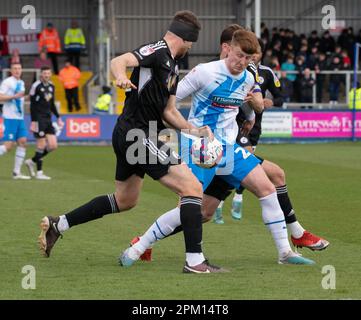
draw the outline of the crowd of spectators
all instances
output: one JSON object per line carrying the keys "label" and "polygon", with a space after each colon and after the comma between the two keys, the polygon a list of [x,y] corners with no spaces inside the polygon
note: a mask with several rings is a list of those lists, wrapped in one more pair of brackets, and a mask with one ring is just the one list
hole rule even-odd
{"label": "crowd of spectators", "polygon": [[[313,86],[316,86],[316,90],[317,94],[316,99],[317,103],[326,102],[336,105],[339,100],[340,86],[345,83],[345,74],[333,74],[328,77],[324,74],[319,74],[320,71],[329,70],[333,71],[342,70],[351,70],[354,56],[354,44],[357,42],[361,43],[361,29],[356,35],[352,27],[345,28],[338,37],[333,37],[329,31],[324,31],[321,36],[315,29],[309,35],[303,34],[297,35],[293,30],[280,28],[273,28],[270,34],[266,25],[262,22],[261,29],[261,38],[265,45],[263,64],[271,68],[280,74],[280,80],[283,86],[283,90],[286,102],[312,102],[312,96]],[[311,74],[311,70],[316,73],[316,80]],[[291,71],[295,73],[285,73]],[[325,89],[326,83],[328,88]]]}

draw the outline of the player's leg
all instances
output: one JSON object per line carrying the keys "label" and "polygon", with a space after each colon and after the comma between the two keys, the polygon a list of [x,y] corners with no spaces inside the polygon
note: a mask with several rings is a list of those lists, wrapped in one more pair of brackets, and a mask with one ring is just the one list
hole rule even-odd
{"label": "player's leg", "polygon": [[57,217],[47,216],[42,219],[41,224],[42,231],[39,238],[40,249],[46,257],[49,257],[52,249],[55,243],[62,233],[74,226],[82,224],[101,218],[105,215],[125,211],[134,207],[138,200],[143,181],[143,178],[134,174],[125,181],[115,181],[115,192],[112,194],[102,195],[94,198],[83,205],[69,212]]}
{"label": "player's leg", "polygon": [[321,250],[325,249],[329,245],[328,241],[309,232],[304,229],[297,219],[288,193],[285,174],[284,170],[276,164],[267,160],[263,160],[262,167],[269,178],[276,188],[278,200],[284,214],[286,223],[288,228],[291,233],[291,240],[294,245],[300,247],[307,247],[313,250]]}
{"label": "player's leg", "polygon": [[[263,221],[270,231],[278,251],[278,259],[279,263],[306,264],[313,264],[313,261],[303,258],[293,253],[289,243],[287,229],[283,213],[278,201],[276,191],[274,186],[268,178],[260,164],[260,160],[242,147],[235,145],[233,154],[230,152],[227,156],[233,156],[233,168],[231,174],[226,176],[219,176],[224,180],[235,187],[241,182],[244,187],[255,195],[260,201]],[[232,159],[228,159],[229,164]]]}
{"label": "player's leg", "polygon": [[49,257],[51,251],[55,243],[63,232],[76,225],[82,224],[102,217],[107,214],[128,210],[136,205],[143,182],[144,172],[138,167],[128,163],[125,156],[126,148],[124,140],[115,129],[113,132],[113,148],[117,158],[115,180],[115,193],[99,196],[94,198],[90,201],[79,207],[69,212],[57,217],[47,216],[43,218],[40,225],[41,229],[41,233],[39,237],[40,248],[46,257]]}
{"label": "player's leg", "polygon": [[[194,170],[202,174],[203,172],[199,167],[195,167],[191,170],[185,163],[176,165],[172,165],[167,168],[162,167],[146,168],[148,174],[156,179],[158,178],[161,183],[179,195],[180,198],[179,207],[172,209],[158,218],[155,222],[138,241],[124,252],[121,258],[129,266],[133,264],[154,242],[163,238],[173,232],[173,230],[181,224],[183,229],[186,251],[186,263],[183,271],[195,273],[214,272],[223,272],[224,270],[218,267],[210,265],[203,255],[201,246],[202,238],[202,215],[201,211],[202,199],[202,185],[192,172]],[[182,156],[184,160],[189,154],[182,151]],[[215,169],[208,169],[207,173],[211,172],[214,176]],[[212,179],[207,176],[205,180]],[[152,145],[155,151],[156,146]],[[157,146],[158,150],[161,144]],[[127,258],[131,255],[131,259]]]}
{"label": "player's leg", "polygon": [[38,172],[42,172],[42,163],[41,159],[43,158],[44,154],[46,151],[46,139],[45,137],[41,137],[40,138],[39,133],[34,133],[34,135],[36,139],[36,148],[35,153],[33,157],[26,160],[25,159],[25,164],[27,167],[32,177],[36,177]]}
{"label": "player's leg", "polygon": [[28,180],[32,177],[21,174],[21,168],[23,163],[25,159],[26,151],[26,146],[27,140],[26,136],[27,134],[25,126],[25,121],[21,120],[17,120],[16,124],[17,126],[16,132],[17,146],[15,154],[13,177],[15,179]]}
{"label": "player's leg", "polygon": [[[241,185],[240,187],[236,189],[232,202],[231,214],[232,218],[236,220],[240,220],[242,217],[243,199],[243,195],[244,189]],[[248,138],[247,140],[243,140],[244,143],[240,145],[248,151],[253,154],[254,150]],[[242,138],[240,140],[242,143]]]}

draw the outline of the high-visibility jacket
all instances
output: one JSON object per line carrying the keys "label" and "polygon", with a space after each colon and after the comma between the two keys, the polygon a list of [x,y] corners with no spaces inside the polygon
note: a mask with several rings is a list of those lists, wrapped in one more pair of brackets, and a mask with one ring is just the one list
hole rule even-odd
{"label": "high-visibility jacket", "polygon": [[85,38],[82,29],[78,28],[68,28],[66,31],[64,39],[65,49],[66,50],[80,51],[81,49],[85,49]]}
{"label": "high-visibility jacket", "polygon": [[95,109],[98,110],[106,112],[109,112],[109,110],[111,99],[111,95],[108,93],[104,94],[99,95],[97,101],[95,105]]}
{"label": "high-visibility jacket", "polygon": [[77,87],[79,87],[79,80],[81,76],[81,73],[79,69],[74,66],[70,66],[68,67],[64,67],[64,68],[60,70],[59,77],[60,80],[63,84],[65,89],[71,89]]}
{"label": "high-visibility jacket", "polygon": [[[359,89],[356,89],[356,99],[355,108],[359,110],[361,110],[361,88],[357,88]],[[352,109],[353,109],[354,91],[354,89],[351,89],[349,93],[349,108]]]}
{"label": "high-visibility jacket", "polygon": [[38,44],[39,51],[40,51],[45,47],[47,51],[47,52],[54,53],[59,53],[61,52],[60,39],[57,31],[54,27],[53,29],[49,31],[48,28],[44,28],[41,33]]}

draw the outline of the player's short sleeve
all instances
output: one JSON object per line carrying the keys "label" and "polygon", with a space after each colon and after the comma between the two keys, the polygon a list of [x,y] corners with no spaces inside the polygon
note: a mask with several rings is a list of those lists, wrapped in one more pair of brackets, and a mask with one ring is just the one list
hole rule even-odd
{"label": "player's short sleeve", "polygon": [[256,65],[252,62],[247,66],[247,70],[252,74],[254,81],[254,87],[252,91],[253,92],[262,92],[260,86],[258,70]]}
{"label": "player's short sleeve", "polygon": [[161,46],[161,45],[157,46],[154,44],[145,44],[147,45],[143,45],[136,49],[132,51],[133,55],[135,56],[138,61],[140,66],[143,67],[147,67],[149,68],[158,66],[158,54],[162,49],[166,48],[166,44],[165,46]]}
{"label": "player's short sleeve", "polygon": [[8,88],[8,84],[6,80],[5,80],[1,83],[0,88],[0,93],[2,94],[6,94],[8,90],[9,86]]}
{"label": "player's short sleeve", "polygon": [[36,90],[38,86],[40,83],[39,79],[38,81],[34,82],[30,89],[29,94],[30,96],[34,96],[36,94]]}
{"label": "player's short sleeve", "polygon": [[180,101],[197,91],[206,85],[207,81],[209,81],[209,74],[204,66],[204,64],[200,64],[193,68],[180,82],[178,86],[177,93],[176,92],[177,101]]}

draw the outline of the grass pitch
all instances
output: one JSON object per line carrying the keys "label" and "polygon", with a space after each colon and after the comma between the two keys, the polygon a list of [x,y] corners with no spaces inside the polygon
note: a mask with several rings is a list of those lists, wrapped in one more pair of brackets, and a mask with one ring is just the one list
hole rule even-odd
{"label": "grass pitch", "polygon": [[[361,185],[361,143],[335,143],[331,144],[287,145],[262,145],[257,149],[258,154],[281,165],[286,170],[289,192],[298,218],[305,228],[329,240],[331,244],[327,250],[318,253],[302,249],[303,255],[316,261],[316,266],[298,266],[280,265],[276,263],[277,253],[270,235],[262,222],[258,201],[250,193],[245,193],[244,215],[241,221],[234,221],[230,216],[230,199],[226,202],[224,211],[226,224],[222,225],[204,224],[204,251],[213,263],[221,265],[232,271],[228,274],[195,275],[181,273],[185,257],[182,233],[162,241],[155,246],[152,263],[140,262],[127,269],[118,266],[117,257],[133,237],[142,233],[158,216],[176,205],[177,197],[156,182],[146,178],[138,207],[129,212],[106,216],[102,219],[72,228],[57,243],[49,260],[39,255],[36,241],[39,231],[39,222],[44,215],[57,215],[65,213],[99,195],[113,192],[115,159],[111,147],[61,147],[44,160],[44,172],[54,178],[50,181],[13,181],[10,175],[13,163],[13,152],[0,159],[0,299],[361,299],[361,239],[360,235]],[[21,285],[24,275],[21,268],[26,265],[34,266],[36,271],[36,290],[24,290]],[[323,266],[332,265],[336,271],[336,289],[326,289],[322,288]],[[29,147],[28,156],[33,154],[34,147]]]}

